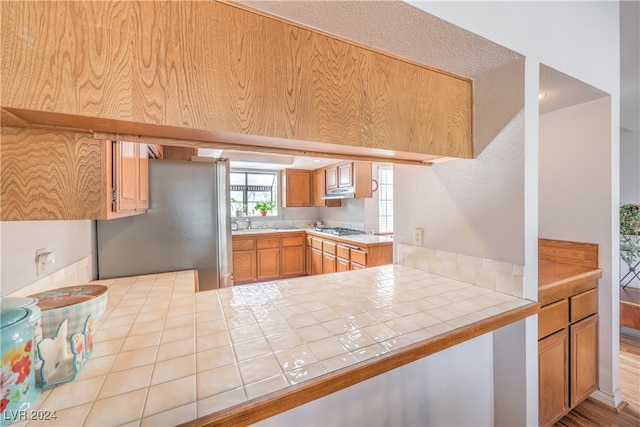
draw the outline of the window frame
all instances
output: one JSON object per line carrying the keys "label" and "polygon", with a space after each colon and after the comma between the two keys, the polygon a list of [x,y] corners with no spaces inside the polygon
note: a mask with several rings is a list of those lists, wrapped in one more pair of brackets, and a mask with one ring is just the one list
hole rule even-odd
{"label": "window frame", "polygon": [[[230,169],[230,174],[244,174],[244,185],[230,184],[230,191],[243,191],[243,199],[238,203],[242,203],[246,205],[246,214],[241,218],[254,218],[258,217],[265,218],[258,213],[254,213],[254,211],[251,207],[251,204],[255,204],[258,200],[253,202],[249,202],[248,197],[249,192],[256,191],[266,192],[269,187],[271,194],[271,200],[277,205],[273,212],[268,212],[266,217],[273,217],[278,215],[278,210],[280,207],[278,201],[278,185],[280,174],[280,172],[276,170],[257,170],[235,169]],[[248,175],[272,175],[274,178],[272,186],[264,186],[248,185]],[[236,212],[231,211],[231,219],[237,219]],[[234,187],[241,187],[241,189],[234,189]]]}
{"label": "window frame", "polygon": [[[378,165],[378,171],[377,175],[378,183],[378,233],[393,233],[393,221],[394,217],[393,212],[393,165],[381,164],[383,165]],[[387,212],[384,216],[382,213],[383,209],[383,205],[386,205],[384,211]],[[383,193],[387,195],[387,197],[382,197]]]}

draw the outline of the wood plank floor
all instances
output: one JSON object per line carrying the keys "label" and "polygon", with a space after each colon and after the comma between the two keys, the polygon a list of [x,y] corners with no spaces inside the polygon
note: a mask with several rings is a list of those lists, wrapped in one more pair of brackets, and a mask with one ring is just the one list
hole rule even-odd
{"label": "wood plank floor", "polygon": [[640,339],[626,335],[621,335],[620,340],[620,386],[622,390],[624,400],[627,404],[619,413],[590,398],[586,400],[559,421],[555,426],[580,427],[602,427],[606,426],[635,427],[640,427]]}

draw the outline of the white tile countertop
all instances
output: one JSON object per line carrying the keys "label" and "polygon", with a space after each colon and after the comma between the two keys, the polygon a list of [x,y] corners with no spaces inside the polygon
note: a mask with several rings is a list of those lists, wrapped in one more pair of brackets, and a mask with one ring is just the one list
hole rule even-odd
{"label": "white tile countertop", "polygon": [[[194,293],[194,271],[188,271],[97,281],[91,283],[109,286],[107,311],[97,324],[93,352],[76,381],[45,390],[32,410],[55,411],[56,420],[16,422],[15,426],[128,425],[163,425],[216,423],[216,417],[223,412],[231,426],[235,416],[245,415],[244,422],[255,422],[261,418],[245,418],[254,401],[269,404],[291,397],[300,384],[306,384],[305,396],[318,396],[331,392],[326,379],[349,375],[350,368],[366,366],[373,376],[406,362],[408,352],[416,359],[537,313],[537,303],[401,265],[389,265],[354,271],[237,286],[213,291]],[[288,408],[278,404],[277,412]]]}
{"label": "white tile countertop", "polygon": [[262,235],[265,234],[276,233],[280,234],[282,233],[303,232],[329,239],[339,240],[356,245],[360,244],[364,244],[369,246],[381,244],[393,244],[393,236],[380,235],[356,234],[339,236],[328,233],[320,232],[312,229],[298,228],[267,229],[251,228],[253,229],[232,230],[232,236]]}

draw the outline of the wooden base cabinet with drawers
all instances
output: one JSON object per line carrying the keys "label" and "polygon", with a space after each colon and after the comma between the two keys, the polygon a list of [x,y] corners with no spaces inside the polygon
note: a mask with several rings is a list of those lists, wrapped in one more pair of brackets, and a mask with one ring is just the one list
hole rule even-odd
{"label": "wooden base cabinet with drawers", "polygon": [[[598,289],[597,281],[601,275],[601,269],[597,268],[597,255],[591,267],[567,264],[567,258],[558,263],[548,259],[541,252],[539,272],[539,299],[542,306],[538,317],[539,359],[539,422],[541,426],[551,426],[598,389]],[[573,254],[577,253],[575,247],[553,241],[540,244],[542,250],[549,243],[549,253],[559,256],[565,248]],[[584,244],[576,244],[579,251]]]}
{"label": "wooden base cabinet with drawers", "polygon": [[260,234],[233,236],[232,240],[233,270],[233,278],[234,284],[241,284],[259,281],[301,276],[305,274],[305,233],[287,233],[286,237],[280,234]]}
{"label": "wooden base cabinet with drawers", "polygon": [[393,251],[391,241],[387,244],[362,245],[358,246],[336,238],[321,236],[307,235],[307,261],[310,266],[306,274],[322,274],[359,269],[381,265],[389,264],[393,262]]}

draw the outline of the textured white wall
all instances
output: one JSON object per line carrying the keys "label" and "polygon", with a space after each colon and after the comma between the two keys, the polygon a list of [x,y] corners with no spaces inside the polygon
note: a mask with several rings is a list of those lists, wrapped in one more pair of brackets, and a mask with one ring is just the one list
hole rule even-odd
{"label": "textured white wall", "polygon": [[608,97],[542,115],[540,119],[540,183],[539,228],[541,237],[595,243],[599,244],[599,262],[604,274],[599,282],[600,346],[600,392],[610,398],[619,392],[618,369],[619,292],[618,277],[618,263],[612,263],[612,259],[618,260],[618,247],[611,245],[611,227],[606,227],[618,218],[612,218],[611,205],[612,177],[618,172],[611,169],[612,157],[610,144],[611,122],[610,118],[611,102]]}
{"label": "textured white wall", "polygon": [[37,280],[35,257],[37,249],[45,248],[49,251],[55,252],[56,259],[55,263],[46,267],[45,274],[51,274],[93,253],[93,234],[92,221],[5,221],[0,223],[1,258],[0,269],[0,289],[3,294],[10,293]]}
{"label": "textured white wall", "polygon": [[256,424],[262,426],[426,426],[495,426],[493,415],[493,387],[492,334],[486,334],[479,337],[365,381],[265,420]]}
{"label": "textured white wall", "polygon": [[426,167],[395,165],[395,197],[394,216],[396,220],[394,226],[394,241],[413,244],[413,228],[423,228],[423,246],[450,252],[524,265],[524,132],[524,115],[519,113],[475,160],[455,160]]}
{"label": "textured white wall", "polygon": [[[611,95],[609,111],[604,119],[609,127],[602,141],[602,149],[607,152],[602,159],[601,169],[610,175],[604,178],[607,186],[602,195],[602,210],[607,210],[608,214],[602,214],[602,221],[591,225],[592,236],[602,240],[602,265],[610,270],[605,273],[614,284],[618,282],[617,226],[617,212],[619,204],[620,104],[620,40],[619,3],[607,1],[553,2],[494,2],[472,1],[468,2],[411,2],[417,7],[526,56],[527,65],[525,110],[527,114],[525,121],[525,202],[526,208],[524,221],[525,279],[526,285],[534,295],[537,277],[530,272],[537,263],[537,234],[538,229],[535,196],[531,194],[538,179],[538,158],[533,149],[538,147],[537,120],[530,115],[537,106],[537,79],[532,79],[538,64],[544,64],[597,88]],[[600,328],[601,349],[600,370],[611,374],[601,377],[601,389],[597,398],[615,407],[622,401],[617,381],[618,335],[616,316]],[[611,292],[600,298],[600,309],[613,316],[618,311],[617,290],[610,287]],[[596,180],[604,176],[598,172],[584,181],[584,187],[599,186]],[[559,218],[555,220],[555,229],[572,228],[572,222]],[[534,329],[525,332],[532,343],[535,336]],[[533,361],[535,357],[532,347],[526,356]],[[527,370],[536,370],[533,363],[527,363]],[[535,402],[530,400],[529,411],[533,413]],[[537,418],[528,418],[532,422]],[[530,413],[530,417],[538,415]]]}
{"label": "textured white wall", "polygon": [[[621,129],[620,140],[620,204],[633,203],[640,203],[640,132],[623,129]],[[640,117],[637,119],[640,121]]]}

